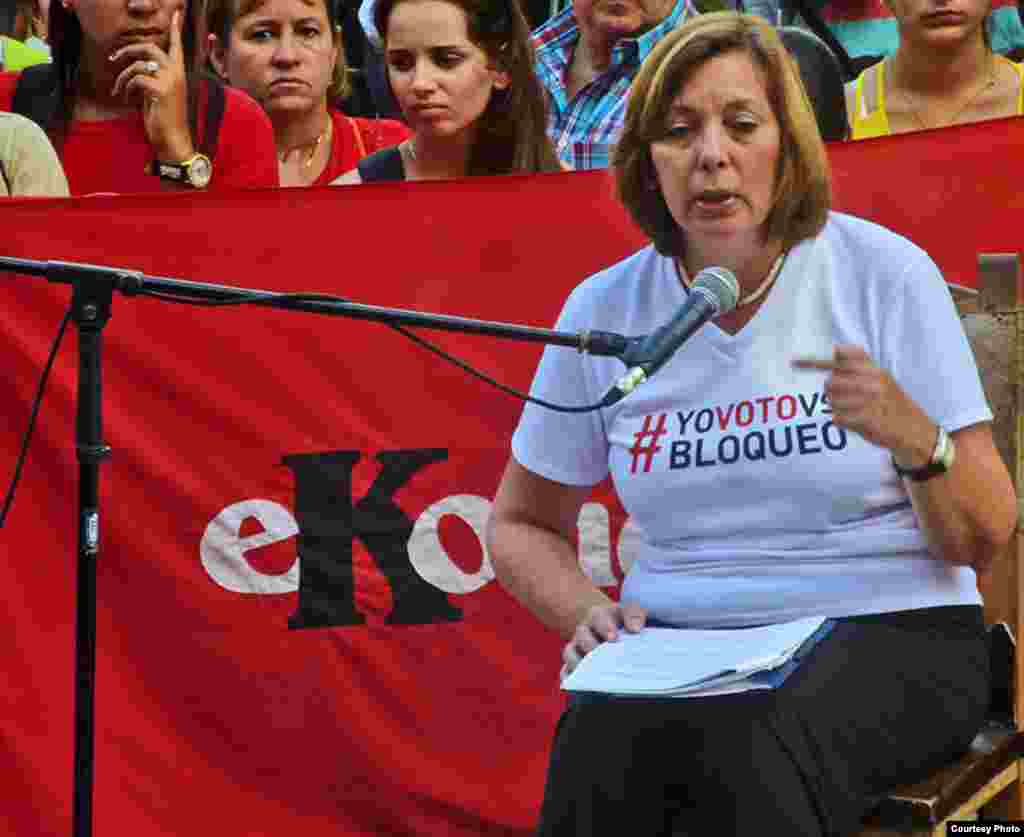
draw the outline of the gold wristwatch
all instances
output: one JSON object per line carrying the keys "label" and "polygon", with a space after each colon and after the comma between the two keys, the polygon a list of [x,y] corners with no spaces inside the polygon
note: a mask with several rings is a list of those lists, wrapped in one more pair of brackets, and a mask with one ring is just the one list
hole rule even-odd
{"label": "gold wristwatch", "polygon": [[211,182],[213,170],[212,163],[209,158],[200,153],[196,153],[180,163],[170,163],[154,160],[152,165],[151,174],[167,180],[190,186],[197,189],[203,189]]}

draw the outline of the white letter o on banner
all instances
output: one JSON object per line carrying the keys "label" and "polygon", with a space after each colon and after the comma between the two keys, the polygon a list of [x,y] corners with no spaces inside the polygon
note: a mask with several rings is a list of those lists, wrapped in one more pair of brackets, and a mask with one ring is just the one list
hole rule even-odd
{"label": "white letter o on banner", "polygon": [[[474,495],[454,495],[431,505],[416,520],[407,547],[410,562],[418,574],[429,583],[447,593],[466,594],[476,591],[492,580],[495,575],[484,541],[484,530],[491,506],[490,500]],[[471,527],[479,542],[483,556],[479,570],[473,574],[467,574],[451,561],[440,540],[438,532],[440,521],[446,515],[456,515]]]}

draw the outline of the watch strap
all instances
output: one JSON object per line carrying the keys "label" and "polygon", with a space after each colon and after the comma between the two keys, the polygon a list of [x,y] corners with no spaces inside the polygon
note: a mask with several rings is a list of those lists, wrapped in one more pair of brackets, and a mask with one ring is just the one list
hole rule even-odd
{"label": "watch strap", "polygon": [[953,441],[945,429],[939,426],[935,447],[928,463],[918,468],[903,468],[896,462],[895,458],[891,458],[892,464],[898,475],[909,480],[919,482],[927,480],[947,472],[952,465],[955,457],[955,447]]}
{"label": "watch strap", "polygon": [[154,159],[151,164],[150,169],[150,174],[165,179],[173,180],[179,182],[188,182],[187,169],[183,163],[170,163],[164,162]]}
{"label": "watch strap", "polygon": [[209,166],[209,159],[197,151],[181,163],[171,163],[153,159],[149,173],[162,179],[189,185],[195,185],[193,179],[190,175],[190,168],[197,160],[201,160]]}

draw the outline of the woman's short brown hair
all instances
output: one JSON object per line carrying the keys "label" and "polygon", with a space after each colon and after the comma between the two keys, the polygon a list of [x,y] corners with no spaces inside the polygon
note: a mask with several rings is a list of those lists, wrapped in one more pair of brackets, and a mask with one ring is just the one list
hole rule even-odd
{"label": "woman's short brown hair", "polygon": [[650,152],[651,143],[666,137],[670,104],[701,66],[714,57],[733,52],[747,54],[763,74],[767,96],[780,127],[780,152],[773,205],[764,225],[765,240],[780,240],[785,248],[816,235],[825,224],[831,200],[828,160],[814,115],[796,64],[772,27],[757,17],[728,11],[697,15],[661,40],[644,62],[631,87],[623,132],[612,159],[619,197],[639,226],[649,235],[658,251],[666,255],[683,256],[686,240],[669,210],[658,184]]}

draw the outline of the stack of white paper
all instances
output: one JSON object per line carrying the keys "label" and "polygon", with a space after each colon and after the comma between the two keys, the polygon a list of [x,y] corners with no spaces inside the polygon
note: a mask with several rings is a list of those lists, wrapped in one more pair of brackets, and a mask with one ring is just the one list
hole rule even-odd
{"label": "stack of white paper", "polygon": [[585,656],[578,665],[562,682],[563,690],[639,696],[695,697],[773,687],[779,681],[765,674],[780,670],[823,625],[826,617],[812,617],[780,624],[740,629],[690,629],[646,628],[635,634],[620,631],[618,640],[604,643]]}

